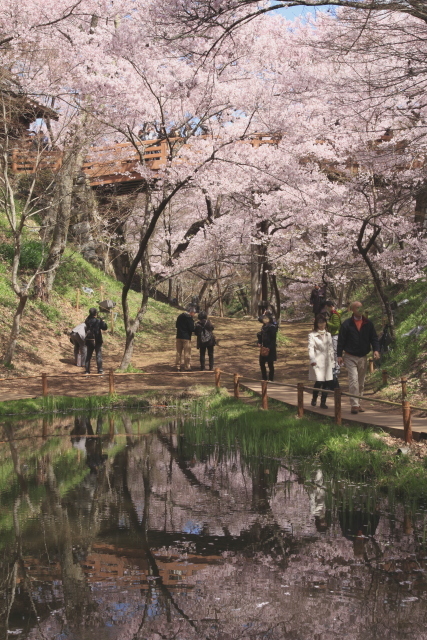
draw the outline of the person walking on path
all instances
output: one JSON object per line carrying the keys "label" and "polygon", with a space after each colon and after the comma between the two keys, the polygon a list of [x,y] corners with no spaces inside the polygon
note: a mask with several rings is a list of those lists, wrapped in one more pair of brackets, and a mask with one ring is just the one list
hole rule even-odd
{"label": "person walking on path", "polygon": [[[333,372],[335,361],[331,334],[327,330],[327,325],[325,317],[320,314],[315,317],[313,331],[309,333],[308,340],[308,351],[310,363],[309,374],[309,380],[314,382],[314,389],[332,390],[334,385],[333,378]],[[328,393],[322,390],[320,408],[327,409],[326,401]],[[314,391],[312,398],[311,405],[316,407],[319,391]]]}
{"label": "person walking on path", "polygon": [[198,321],[195,325],[195,334],[197,337],[197,347],[200,351],[200,359],[201,371],[205,371],[205,363],[206,351],[208,352],[209,366],[209,370],[212,371],[214,367],[214,355],[215,337],[213,333],[214,327],[208,318],[206,312],[200,312],[198,315]]}
{"label": "person walking on path", "polygon": [[82,322],[73,329],[70,333],[70,341],[74,346],[74,361],[76,366],[81,367],[85,367],[86,355],[86,346],[85,342],[86,336],[86,326],[84,322]]}
{"label": "person walking on path", "polygon": [[[274,381],[274,363],[277,359],[277,351],[276,347],[277,341],[277,335],[278,327],[272,314],[265,314],[261,317],[263,325],[261,331],[257,333],[258,343],[260,350],[259,362],[263,381],[264,380]],[[267,363],[269,371],[268,376],[266,367]]]}
{"label": "person walking on path", "polygon": [[326,285],[320,285],[316,284],[312,290],[309,302],[312,306],[314,316],[316,317],[322,310],[324,308],[326,292]]}
{"label": "person walking on path", "polygon": [[186,311],[182,313],[177,317],[176,324],[176,365],[177,371],[181,371],[182,363],[182,355],[184,358],[184,369],[187,371],[191,371],[191,337],[194,332],[195,327],[194,322],[194,318],[196,314],[196,310],[194,306],[189,306]]}
{"label": "person walking on path", "polygon": [[95,350],[98,374],[103,374],[102,349],[103,340],[102,331],[107,331],[107,324],[101,319],[97,317],[98,313],[96,308],[89,308],[89,315],[85,321],[86,329],[85,342],[87,350],[85,365],[85,373],[90,374],[90,364],[93,353]]}
{"label": "person walking on path", "polygon": [[[356,301],[350,304],[351,317],[343,322],[341,326],[338,338],[337,353],[337,361],[340,366],[344,364],[348,370],[349,393],[355,396],[363,397],[365,379],[367,367],[367,355],[372,349],[374,353],[374,359],[379,359],[379,342],[373,323],[363,315],[363,306],[361,302]],[[364,411],[357,397],[350,397],[351,413],[356,414]]]}

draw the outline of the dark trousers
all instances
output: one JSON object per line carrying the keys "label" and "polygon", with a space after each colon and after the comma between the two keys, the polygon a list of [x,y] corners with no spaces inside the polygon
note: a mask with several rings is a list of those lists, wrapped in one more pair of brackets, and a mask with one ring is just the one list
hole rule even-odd
{"label": "dark trousers", "polygon": [[[322,389],[333,390],[334,388],[334,382],[335,381],[332,380],[328,381],[316,381],[313,386],[317,389]],[[323,391],[321,395],[321,402],[323,405],[326,401],[328,395],[327,392]],[[314,390],[313,395],[313,401],[317,401],[318,396],[319,392]]]}
{"label": "dark trousers", "polygon": [[[260,368],[261,368],[262,379],[265,380],[273,381],[274,379],[274,361],[270,360],[268,360],[268,356],[260,356],[259,359]],[[268,364],[269,373],[267,374],[266,364]]]}
{"label": "dark trousers", "polygon": [[201,371],[205,370],[205,363],[206,349],[208,353],[209,365],[209,370],[213,370],[214,364],[214,346],[202,345],[200,347],[200,359]]}
{"label": "dark trousers", "polygon": [[94,350],[96,354],[96,361],[97,365],[98,373],[102,371],[102,344],[97,344],[93,341],[87,341],[86,345],[87,349],[86,360],[85,364],[86,372],[90,374],[90,363]]}

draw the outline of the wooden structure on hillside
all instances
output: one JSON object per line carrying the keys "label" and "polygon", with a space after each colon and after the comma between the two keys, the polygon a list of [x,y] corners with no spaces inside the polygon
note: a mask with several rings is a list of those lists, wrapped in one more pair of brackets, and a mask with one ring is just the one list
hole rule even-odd
{"label": "wooden structure on hillside", "polygon": [[[121,183],[141,183],[144,179],[139,169],[142,158],[146,167],[155,173],[166,164],[170,151],[169,143],[181,147],[182,138],[169,138],[169,141],[165,139],[138,141],[137,145],[138,151],[132,143],[121,143],[91,148],[82,167],[84,174],[92,187],[99,187]],[[43,169],[55,171],[59,170],[62,164],[62,152],[58,150],[44,150],[37,154],[28,148],[17,147],[12,150],[10,161],[13,173],[32,173]],[[247,141],[256,148],[264,144],[277,144],[280,136],[272,134],[255,134]]]}

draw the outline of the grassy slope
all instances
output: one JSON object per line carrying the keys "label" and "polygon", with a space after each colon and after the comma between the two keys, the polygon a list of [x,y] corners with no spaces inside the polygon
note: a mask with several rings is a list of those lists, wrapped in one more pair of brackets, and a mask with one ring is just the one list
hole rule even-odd
{"label": "grassy slope", "polygon": [[[50,304],[37,300],[28,301],[24,316],[14,367],[13,375],[20,375],[30,374],[42,369],[48,354],[43,353],[43,340],[41,346],[36,340],[46,335],[46,351],[50,351],[53,343],[62,341],[71,354],[71,346],[64,334],[84,319],[90,306],[97,306],[96,301],[101,300],[101,286],[103,299],[110,298],[116,302],[116,309],[119,315],[115,324],[114,336],[109,333],[109,344],[121,348],[125,334],[121,313],[121,284],[84,260],[81,255],[69,248],[66,252],[65,258],[58,272]],[[17,299],[11,287],[9,273],[10,265],[6,259],[0,257],[0,348],[3,353],[9,335],[12,319],[17,303]],[[136,344],[159,333],[165,322],[171,323],[176,315],[176,310],[157,301],[150,300],[148,310],[143,322],[142,332],[136,337]],[[135,314],[141,299],[140,293],[130,291],[129,300],[131,312]],[[76,290],[84,286],[94,290],[94,294],[88,295],[81,291],[80,304],[80,311],[76,312]],[[9,374],[3,365],[0,365],[0,375]]]}
{"label": "grassy slope", "polygon": [[[390,399],[401,400],[401,387],[400,380],[401,376],[407,376],[409,399],[426,404],[425,399],[427,392],[427,381],[425,376],[427,369],[427,282],[422,280],[403,286],[390,288],[389,293],[390,299],[398,304],[406,299],[409,303],[396,307],[395,316],[397,339],[390,352],[383,357],[380,367],[387,370],[389,377],[389,385],[382,389],[382,393]],[[358,293],[358,298],[362,300],[378,331],[382,328],[382,320],[378,298],[371,291],[363,290]],[[424,326],[425,330],[417,337],[401,337],[416,326]],[[376,370],[373,379],[376,388],[380,388],[382,384],[380,370]]]}

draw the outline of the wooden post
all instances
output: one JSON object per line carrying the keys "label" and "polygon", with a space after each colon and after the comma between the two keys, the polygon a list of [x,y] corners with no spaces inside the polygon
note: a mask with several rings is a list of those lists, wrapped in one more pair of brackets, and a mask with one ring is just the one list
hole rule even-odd
{"label": "wooden post", "polygon": [[109,392],[110,394],[114,394],[115,393],[114,378],[114,372],[112,368],[110,368],[109,371]]}
{"label": "wooden post", "polygon": [[386,370],[382,370],[382,381],[383,385],[387,385],[388,383],[388,374]]}
{"label": "wooden post", "polygon": [[101,301],[100,299],[101,303],[103,301],[104,293],[104,289],[103,285],[100,285],[100,295]]}
{"label": "wooden post", "polygon": [[111,314],[111,334],[114,334],[114,312],[112,309]]}
{"label": "wooden post", "polygon": [[215,368],[214,373],[215,371],[215,386],[218,391],[220,387],[221,371],[219,368]]}
{"label": "wooden post", "polygon": [[80,291],[79,287],[76,291],[76,311],[79,311],[80,307]]}
{"label": "wooden post", "polygon": [[334,408],[335,418],[336,424],[341,426],[342,424],[342,393],[340,388],[335,388],[334,391]]}
{"label": "wooden post", "polygon": [[268,410],[268,396],[267,394],[268,384],[266,380],[262,380],[261,384],[262,394],[262,409],[264,410]]}
{"label": "wooden post", "polygon": [[298,416],[299,418],[303,417],[304,413],[304,383],[298,383],[297,386],[297,392],[298,412]]}
{"label": "wooden post", "polygon": [[405,443],[409,445],[412,441],[412,428],[411,409],[409,401],[402,401],[403,417],[404,435]]}
{"label": "wooden post", "polygon": [[237,399],[239,399],[239,383],[240,377],[236,372],[234,375],[234,397]]}
{"label": "wooden post", "polygon": [[407,396],[407,378],[405,377],[401,377],[402,393],[402,401],[404,401]]}
{"label": "wooden post", "polygon": [[48,394],[48,388],[47,379],[47,375],[46,373],[42,373],[42,394],[45,398]]}
{"label": "wooden post", "polygon": [[374,373],[374,361],[371,357],[369,360],[369,372],[370,374]]}

